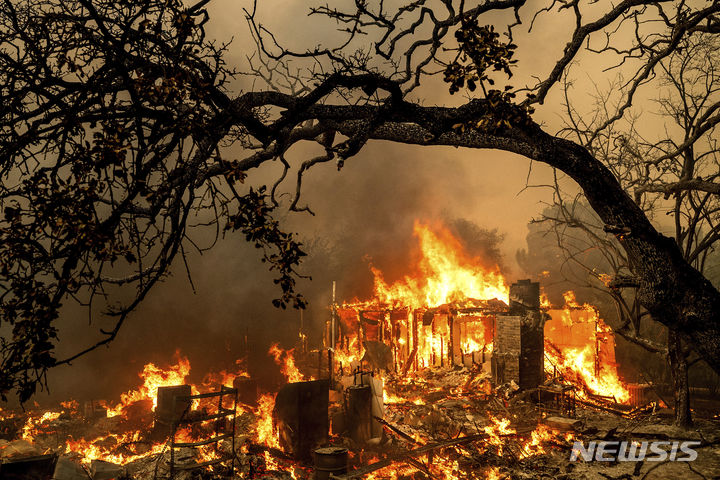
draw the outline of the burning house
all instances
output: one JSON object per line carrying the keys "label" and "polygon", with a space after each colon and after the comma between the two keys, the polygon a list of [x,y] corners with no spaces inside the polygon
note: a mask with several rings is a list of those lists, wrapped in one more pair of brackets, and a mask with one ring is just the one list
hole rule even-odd
{"label": "burning house", "polygon": [[566,293],[563,308],[551,308],[546,299],[541,300],[540,282],[521,280],[509,286],[499,270],[483,267],[480,260],[468,257],[457,240],[443,228],[432,229],[427,225],[416,222],[415,231],[421,253],[416,276],[407,275],[399,282],[388,284],[379,270],[372,268],[376,297],[367,301],[346,302],[332,306],[333,316],[326,329],[326,344],[332,346],[338,369],[351,371],[366,360],[371,368],[385,369],[404,376],[428,367],[476,366],[488,373],[496,385],[512,382],[523,390],[535,388],[544,382],[547,374],[564,376],[580,386],[584,393],[602,395],[621,401],[627,400],[627,392],[618,377],[614,352],[615,343],[612,331],[602,320],[594,306],[577,304],[573,292]]}

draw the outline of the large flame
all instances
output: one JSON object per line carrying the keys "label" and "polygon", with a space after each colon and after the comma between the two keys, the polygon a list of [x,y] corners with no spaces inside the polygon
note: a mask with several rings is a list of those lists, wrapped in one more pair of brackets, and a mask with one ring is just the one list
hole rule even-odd
{"label": "large flame", "polygon": [[[357,323],[357,328],[344,330],[342,343],[335,346],[335,360],[344,367],[351,366],[362,358],[364,351],[358,338],[359,330],[364,330],[363,340],[379,340],[393,334],[396,339],[395,354],[396,362],[407,361],[405,365],[395,364],[406,371],[411,365],[413,369],[442,364],[451,355],[473,355],[473,362],[483,362],[486,354],[492,353],[492,330],[489,326],[490,319],[480,314],[454,313],[455,327],[451,326],[448,317],[450,310],[476,307],[485,308],[495,300],[504,307],[508,301],[509,288],[498,267],[485,268],[482,259],[468,255],[459,241],[446,227],[415,221],[414,234],[418,242],[418,262],[412,269],[415,273],[389,284],[380,270],[371,266],[374,277],[374,296],[370,301],[341,305],[337,316],[347,323]],[[450,328],[460,329],[460,341],[451,345]],[[417,316],[437,315],[437,321],[430,325]]]}
{"label": "large flame", "polygon": [[146,364],[139,375],[143,380],[143,384],[137,389],[121,394],[120,403],[113,407],[107,406],[107,416],[111,417],[124,414],[128,406],[144,400],[152,400],[153,404],[153,411],[157,406],[157,392],[159,387],[164,386],[183,385],[190,371],[190,361],[176,352],[177,359],[177,363],[165,369],[159,367],[152,363]]}
{"label": "large flame", "polygon": [[461,303],[471,299],[482,300],[499,299],[507,302],[509,290],[504,278],[498,269],[484,269],[479,259],[468,257],[459,241],[443,226],[432,228],[427,224],[415,220],[414,233],[418,240],[421,256],[417,266],[418,276],[405,276],[403,280],[390,284],[385,281],[382,272],[373,267],[375,296],[380,302],[392,305],[416,308],[425,307],[435,307],[450,303]]}
{"label": "large flame", "polygon": [[[370,339],[389,343],[396,372],[403,372],[395,382],[412,381],[415,386],[423,381],[420,376],[413,376],[414,368],[443,364],[438,360],[457,355],[464,360],[471,356],[473,370],[478,372],[492,353],[496,310],[486,306],[495,298],[507,303],[509,288],[498,268],[483,268],[481,260],[465,254],[460,243],[447,229],[416,222],[413,230],[418,240],[420,256],[415,275],[388,285],[381,271],[374,268],[375,296],[371,301],[341,306],[345,314],[334,309],[335,316],[353,327],[344,327],[339,345],[333,345],[335,362],[344,366],[357,364],[364,354],[363,341]],[[563,309],[552,310],[546,296],[542,297],[542,308],[549,310],[553,318],[546,326],[546,366],[549,371],[581,387],[581,395],[588,396],[592,394],[610,396],[621,403],[630,397],[615,371],[613,334],[593,306],[578,304],[572,292],[567,292]],[[90,439],[68,440],[65,451],[76,453],[86,464],[95,458],[121,464],[163,452],[164,440],[153,443],[141,436],[142,427],[149,431],[149,424],[125,432],[113,433]],[[140,407],[145,414],[156,408],[158,387],[185,384],[190,371],[190,360],[178,354],[176,363],[164,368],[148,362],[139,375],[143,382],[140,386],[121,395],[120,403],[108,408],[108,416],[120,425]],[[263,394],[254,412],[256,420],[253,442],[271,448],[280,448],[278,432],[273,422],[274,394]],[[521,440],[520,448],[511,453],[521,459],[545,453],[546,445],[557,442],[557,433],[541,426]],[[490,422],[479,430],[488,436],[484,444],[502,454],[508,436],[519,437],[508,419],[490,417]],[[284,350],[274,343],[269,351],[288,382],[312,381],[299,370],[293,350]],[[29,416],[21,435],[29,441],[48,430],[63,412],[46,412],[41,415]],[[216,390],[218,385],[232,386],[235,378],[246,375],[239,362],[236,370],[206,375],[202,383],[192,387],[193,392]],[[461,477],[457,461],[441,455],[426,469],[436,480],[454,480]],[[411,477],[419,470],[413,465],[392,465],[368,475],[369,479]],[[404,395],[384,390],[384,404],[425,405],[425,399],[416,393]],[[189,442],[202,438],[203,431],[179,430],[177,440]],[[448,391],[453,394],[472,391],[482,387],[469,381]],[[271,471],[281,467],[268,450],[264,452],[266,468]],[[217,451],[207,448],[199,452],[199,460],[217,459]],[[503,478],[498,468],[491,468],[484,473],[491,479]],[[442,389],[428,384],[423,390],[426,395]],[[414,440],[420,445],[430,440],[415,434]],[[77,403],[62,405],[67,410],[77,411]],[[487,396],[492,393],[491,382],[484,380]],[[127,448],[133,445],[143,445],[140,449]],[[477,375],[478,381],[488,377]]]}
{"label": "large flame", "polygon": [[581,387],[578,393],[582,398],[590,394],[612,397],[616,402],[623,403],[629,401],[629,392],[618,376],[614,356],[614,337],[610,328],[600,317],[597,308],[586,303],[581,305],[577,301],[574,292],[570,291],[564,293],[565,304],[562,309],[549,311],[553,319],[545,323],[545,367],[548,372],[562,377],[567,381],[577,384]]}
{"label": "large flame", "polygon": [[265,394],[260,397],[258,404],[258,423],[256,429],[256,434],[258,443],[275,448],[280,448],[279,439],[276,427],[274,424],[272,415],[275,402],[276,394]]}
{"label": "large flame", "polygon": [[[500,305],[500,311],[507,307],[509,288],[498,268],[485,268],[482,259],[472,257],[464,251],[460,242],[444,227],[416,221],[414,225],[414,234],[418,241],[419,261],[411,270],[415,273],[393,283],[387,282],[381,271],[371,266],[374,277],[374,296],[371,300],[338,306],[337,315],[343,325],[342,338],[334,347],[337,365],[354,367],[364,355],[363,341],[374,340],[389,343],[393,354],[396,370],[407,372],[420,368],[464,362],[484,365],[492,356],[495,322],[495,306]],[[618,402],[627,402],[629,393],[617,374],[614,352],[614,337],[610,328],[600,318],[595,307],[578,303],[573,292],[566,292],[564,308],[553,310],[545,293],[541,294],[541,308],[551,312],[553,319],[546,326],[546,361],[549,373],[559,374],[566,380],[580,385],[583,395],[592,394],[612,397]],[[493,298],[506,302],[493,304]]]}
{"label": "large flame", "polygon": [[22,439],[31,442],[33,441],[35,436],[43,432],[41,429],[43,425],[58,419],[63,412],[56,412],[48,411],[37,417],[29,416],[22,428]]}
{"label": "large flame", "polygon": [[[94,460],[103,460],[118,464],[125,464],[144,458],[162,453],[167,447],[165,441],[152,441],[143,437],[143,432],[150,429],[151,424],[137,424],[153,417],[147,415],[157,407],[157,392],[159,387],[185,384],[191,367],[188,359],[178,353],[176,363],[163,368],[151,363],[145,365],[139,375],[143,382],[140,386],[121,395],[120,402],[115,406],[106,408],[108,417],[120,417],[122,421],[117,428],[130,428],[127,432],[111,433],[93,438],[70,438],[66,441],[65,452],[77,455],[82,462],[87,464]],[[241,361],[237,361],[235,371],[208,372],[200,385],[191,385],[191,390],[194,394],[203,391],[216,391],[219,385],[232,386],[235,378],[248,376],[243,367]],[[215,428],[212,420],[198,424],[198,428],[191,431],[189,427],[183,427],[176,432],[176,442],[194,442],[212,435]],[[29,418],[23,431],[23,437],[30,440],[34,434],[61,414],[57,412],[46,412],[43,416]],[[212,444],[196,448],[198,461],[208,461],[218,458],[219,454]],[[193,409],[202,408],[211,411],[218,406],[215,399],[203,399],[194,404]],[[77,410],[77,402],[64,402],[63,407],[69,410]],[[264,413],[257,412],[259,418],[270,417]],[[238,405],[237,414],[243,413],[243,409]],[[231,408],[232,404],[227,405],[223,404],[223,408]],[[267,409],[266,405],[261,404],[261,408]],[[272,403],[268,409],[272,410]]]}

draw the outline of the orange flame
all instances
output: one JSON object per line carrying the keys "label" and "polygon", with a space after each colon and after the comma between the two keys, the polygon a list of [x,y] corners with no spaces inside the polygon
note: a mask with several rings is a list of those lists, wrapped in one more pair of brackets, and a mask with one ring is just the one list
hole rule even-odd
{"label": "orange flame", "polygon": [[[66,440],[65,452],[79,455],[82,462],[88,464],[93,460],[103,460],[118,464],[126,464],[144,458],[160,454],[167,448],[164,440],[152,442],[142,438],[142,432],[150,428],[150,424],[139,426],[138,422],[146,422],[150,417],[137,417],[137,410],[128,408],[137,406],[149,413],[150,408],[154,409],[157,405],[157,392],[159,387],[185,384],[185,380],[190,371],[190,363],[187,358],[177,353],[177,363],[164,369],[150,363],[146,364],[139,376],[143,381],[142,385],[121,395],[121,401],[114,407],[108,408],[108,416],[120,416],[125,420],[133,414],[131,431],[109,434],[88,439],[82,438],[76,440],[71,437]],[[218,373],[210,373],[204,377],[202,388],[191,385],[192,392],[216,390],[219,384],[231,386],[235,377],[247,375],[238,360],[235,372],[222,371]],[[193,442],[213,436],[214,428],[213,420],[196,424],[192,432],[187,426],[176,431],[176,441]],[[220,454],[213,443],[195,448],[197,461],[207,461],[219,458]],[[215,405],[200,403],[194,407],[206,407],[215,408]],[[77,402],[65,404],[76,410]],[[129,427],[124,423],[119,423],[120,429]],[[232,405],[225,405],[224,408],[232,408]]]}
{"label": "orange flame", "polygon": [[498,449],[498,455],[502,456],[504,444],[503,440],[500,437],[500,435],[506,435],[515,434],[516,430],[510,427],[510,420],[505,418],[501,419],[498,419],[490,415],[491,424],[483,428],[483,430],[488,436],[487,442],[492,445],[496,446]]}
{"label": "orange flame", "polygon": [[[302,374],[295,364],[295,360],[293,354],[295,349],[287,350],[281,349],[277,343],[271,345],[268,353],[273,356],[275,361],[281,368],[281,372],[286,378],[288,383],[293,383],[307,381],[306,376]],[[310,376],[309,380],[314,380],[314,378]]]}
{"label": "orange flame", "polygon": [[150,445],[149,449],[140,453],[120,453],[114,448],[121,445],[132,444],[140,440],[140,431],[134,431],[121,434],[111,434],[87,440],[83,438],[76,440],[69,438],[66,442],[65,453],[75,453],[81,455],[81,461],[85,464],[89,464],[94,460],[101,460],[111,462],[117,464],[124,464],[132,462],[136,460],[161,453],[165,447],[163,442]]}
{"label": "orange flame", "polygon": [[259,398],[257,413],[258,421],[256,429],[257,441],[261,444],[275,448],[280,448],[278,435],[273,420],[272,414],[275,402],[276,394],[264,394]]}
{"label": "orange flame", "polygon": [[[407,371],[411,365],[413,369],[442,364],[446,357],[480,353],[476,361],[485,362],[484,354],[492,351],[492,330],[485,323],[491,320],[475,314],[453,313],[457,317],[456,328],[461,328],[460,341],[451,345],[449,311],[454,308],[487,307],[496,299],[501,306],[508,302],[509,288],[498,268],[485,268],[481,259],[468,255],[458,240],[443,226],[431,226],[416,220],[413,232],[418,241],[419,260],[415,268],[416,273],[391,284],[386,281],[381,271],[371,266],[374,277],[374,298],[369,301],[342,305],[344,321],[353,321],[347,310],[356,310],[356,320],[365,331],[367,325],[374,324],[369,330],[384,331],[384,335],[371,334],[367,339],[386,338],[393,333],[396,339],[395,354],[396,368]],[[349,339],[343,341],[345,346],[335,350],[335,360],[345,365],[362,358],[362,350],[357,348],[359,332],[357,328],[343,331]],[[423,315],[434,316],[432,324],[425,322]],[[360,311],[372,316],[368,323]],[[413,361],[412,365],[399,363]]]}
{"label": "orange flame", "polygon": [[249,378],[250,376],[245,369],[243,365],[243,360],[236,360],[236,368],[234,372],[230,372],[226,370],[223,370],[219,372],[211,372],[205,375],[202,382],[203,387],[207,390],[213,389],[220,385],[232,388],[236,378]]}
{"label": "orange flame", "polygon": [[349,342],[347,348],[336,348],[333,353],[334,361],[344,366],[348,366],[360,361],[365,353],[362,347],[358,348],[358,340],[357,336],[353,336]]}
{"label": "orange flame", "polygon": [[545,369],[561,376],[568,381],[579,384],[583,389],[577,393],[584,398],[591,394],[613,397],[619,403],[628,402],[629,393],[625,385],[619,378],[614,359],[614,336],[610,327],[600,318],[598,310],[592,305],[578,303],[574,292],[569,291],[564,294],[565,306],[560,310],[550,310],[552,319],[545,324],[546,352]]}
{"label": "orange flame", "polygon": [[418,268],[420,274],[416,277],[407,276],[401,281],[389,285],[385,282],[382,272],[373,267],[375,295],[380,302],[396,306],[408,306],[413,308],[434,307],[450,303],[461,303],[471,300],[482,300],[499,299],[507,302],[509,290],[504,278],[497,268],[490,270],[480,267],[481,262],[476,258],[469,258],[465,253],[459,241],[444,227],[431,228],[426,224],[416,221],[414,225],[414,235],[418,238],[421,255]]}
{"label": "orange flame", "polygon": [[489,480],[499,480],[501,479],[499,467],[492,467],[488,469],[486,479]]}
{"label": "orange flame", "polygon": [[136,390],[131,390],[125,393],[121,394],[121,402],[114,407],[107,406],[108,411],[107,416],[111,417],[124,414],[127,407],[132,404],[144,400],[152,399],[153,405],[153,412],[157,405],[157,392],[159,387],[166,386],[183,385],[190,371],[190,363],[188,359],[177,354],[178,358],[177,363],[171,366],[167,369],[162,369],[151,363],[146,364],[139,375],[143,380],[143,385]]}
{"label": "orange flame", "polygon": [[56,412],[48,411],[37,417],[29,416],[22,428],[22,439],[31,442],[33,441],[34,437],[41,433],[41,426],[44,424],[49,423],[59,418],[62,412]]}

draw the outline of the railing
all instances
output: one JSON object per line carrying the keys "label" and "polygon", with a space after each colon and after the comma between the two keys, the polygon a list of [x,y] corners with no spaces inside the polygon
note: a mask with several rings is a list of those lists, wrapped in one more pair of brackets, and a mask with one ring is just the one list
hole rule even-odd
{"label": "railing", "polygon": [[[179,402],[191,404],[195,400],[218,397],[217,412],[203,415],[188,417],[189,408],[185,410],[180,418],[172,423],[172,428],[170,440],[170,479],[174,479],[176,472],[193,470],[223,463],[230,461],[230,476],[234,475],[235,461],[235,437],[238,394],[237,389],[221,386],[219,391],[195,395],[183,396],[174,396],[173,401],[173,411],[177,411],[174,406]],[[195,424],[215,420],[215,436],[206,439],[192,442],[177,442],[177,431],[181,426]],[[176,449],[183,448],[194,448],[215,443],[215,453],[219,455],[218,457],[207,461],[182,464],[175,464]],[[223,455],[219,453],[219,443],[226,439],[231,439],[231,452]],[[232,408],[224,408],[224,401],[228,396],[232,401]],[[230,431],[226,431],[228,426],[228,419],[230,419]]]}

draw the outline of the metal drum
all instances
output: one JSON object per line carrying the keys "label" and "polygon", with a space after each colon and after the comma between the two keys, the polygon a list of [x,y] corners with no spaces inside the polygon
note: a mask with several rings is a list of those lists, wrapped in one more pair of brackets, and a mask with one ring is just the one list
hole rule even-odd
{"label": "metal drum", "polygon": [[325,447],[314,450],[315,476],[315,480],[328,480],[331,475],[340,475],[346,473],[348,469],[348,449],[340,447]]}

